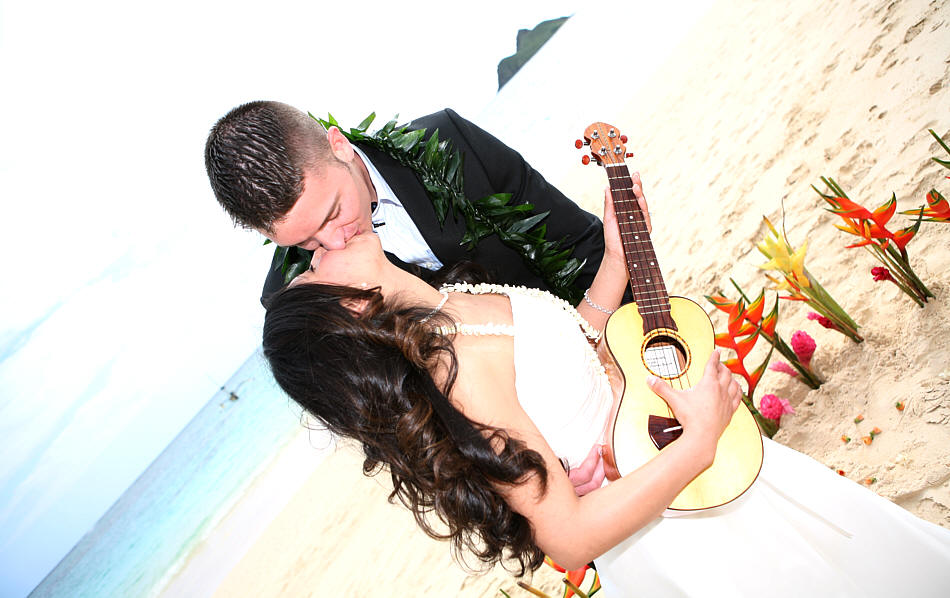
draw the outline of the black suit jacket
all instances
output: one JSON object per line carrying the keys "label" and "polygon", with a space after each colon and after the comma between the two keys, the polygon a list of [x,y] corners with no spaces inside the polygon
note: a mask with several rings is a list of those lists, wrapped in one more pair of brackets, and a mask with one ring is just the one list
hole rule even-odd
{"label": "black suit jacket", "polygon": [[[454,148],[461,151],[464,157],[464,187],[467,197],[474,200],[496,193],[512,193],[512,204],[533,203],[535,212],[551,211],[545,221],[548,239],[563,239],[565,246],[574,245],[574,257],[587,260],[575,284],[581,289],[589,287],[600,263],[604,249],[602,223],[597,217],[583,210],[551,185],[516,152],[488,133],[449,109],[411,121],[409,129],[427,128],[427,138],[438,128],[439,140],[450,139]],[[445,266],[464,260],[474,261],[494,274],[498,282],[551,290],[546,284],[529,270],[519,254],[506,246],[494,235],[481,240],[471,252],[458,243],[464,234],[464,220],[449,213],[444,224],[440,226],[435,212],[422,184],[413,171],[400,165],[387,155],[363,144],[357,144],[366,154],[392,188],[434,253]],[[263,298],[283,286],[282,275],[278,269],[269,271],[263,292]],[[392,262],[405,269],[406,265],[388,253]]]}

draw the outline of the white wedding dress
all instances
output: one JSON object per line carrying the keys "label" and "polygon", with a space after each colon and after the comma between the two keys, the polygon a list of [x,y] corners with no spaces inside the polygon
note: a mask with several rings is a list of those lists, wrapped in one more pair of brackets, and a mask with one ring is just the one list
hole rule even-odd
{"label": "white wedding dress", "polygon": [[[800,453],[765,438],[763,467],[757,481],[742,497],[723,507],[699,513],[659,518],[595,560],[606,598],[722,597],[835,597],[944,598],[950,596],[950,530],[929,523]],[[594,355],[571,307],[548,294],[522,288],[485,286],[468,292],[502,292],[511,298],[514,340],[516,383],[519,400],[557,455],[577,467],[595,443],[601,442],[613,397],[603,368],[590,357]]]}

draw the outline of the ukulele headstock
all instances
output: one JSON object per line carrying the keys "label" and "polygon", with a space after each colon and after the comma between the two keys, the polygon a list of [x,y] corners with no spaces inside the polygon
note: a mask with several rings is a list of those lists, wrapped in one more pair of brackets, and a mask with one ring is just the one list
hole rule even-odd
{"label": "ukulele headstock", "polygon": [[[622,164],[627,157],[632,157],[633,153],[627,153],[626,148],[627,136],[621,134],[616,127],[602,122],[595,122],[587,127],[584,132],[584,142],[578,140],[575,144],[579,149],[584,145],[589,145],[591,155],[599,165],[604,166]],[[581,161],[585,164],[589,164],[590,158],[585,155]]]}

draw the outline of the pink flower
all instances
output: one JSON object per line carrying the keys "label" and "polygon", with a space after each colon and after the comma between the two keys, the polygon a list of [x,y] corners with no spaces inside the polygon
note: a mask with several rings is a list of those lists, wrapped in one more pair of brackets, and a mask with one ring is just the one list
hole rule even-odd
{"label": "pink flower", "polygon": [[791,346],[796,355],[801,363],[807,367],[811,360],[816,348],[816,342],[806,332],[799,330],[794,333],[791,338]]}
{"label": "pink flower", "polygon": [[810,320],[817,321],[820,325],[826,328],[834,330],[838,330],[838,327],[828,318],[815,312],[809,312],[806,317]]}
{"label": "pink flower", "polygon": [[778,421],[784,414],[789,413],[794,414],[795,412],[788,400],[779,398],[773,394],[766,394],[761,399],[759,409],[760,413],[765,417]]}
{"label": "pink flower", "polygon": [[885,267],[878,266],[871,269],[871,273],[875,281],[892,281],[894,280],[890,273],[890,271]]}
{"label": "pink flower", "polygon": [[794,377],[798,375],[798,372],[787,363],[783,361],[779,361],[772,363],[769,367],[769,369],[775,371],[787,374]]}

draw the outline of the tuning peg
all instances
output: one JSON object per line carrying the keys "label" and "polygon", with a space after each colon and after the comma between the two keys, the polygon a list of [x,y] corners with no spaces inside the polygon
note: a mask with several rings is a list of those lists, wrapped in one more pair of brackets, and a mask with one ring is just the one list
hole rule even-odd
{"label": "tuning peg", "polygon": [[621,135],[620,138],[621,143],[626,144],[628,140],[628,137],[625,135]]}
{"label": "tuning peg", "polygon": [[627,153],[626,152],[625,157],[628,158],[634,157],[634,154],[632,153]]}
{"label": "tuning peg", "polygon": [[578,149],[582,148],[583,144],[583,143],[580,139],[576,139],[578,140],[575,140],[575,147]]}
{"label": "tuning peg", "polygon": [[588,155],[584,155],[581,159],[582,164],[584,165],[588,165],[590,162],[590,156]]}

